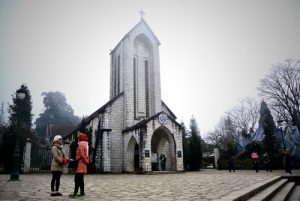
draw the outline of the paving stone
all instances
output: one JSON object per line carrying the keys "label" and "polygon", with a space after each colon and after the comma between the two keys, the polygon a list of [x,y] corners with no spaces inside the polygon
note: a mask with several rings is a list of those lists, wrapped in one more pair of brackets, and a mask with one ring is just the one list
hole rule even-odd
{"label": "paving stone", "polygon": [[[227,173],[229,171],[207,170],[202,170],[198,172],[187,172],[183,174],[142,175],[124,174],[110,174],[84,175],[86,196],[79,199],[92,201],[101,200],[136,200],[147,201],[153,200],[157,201],[172,200],[195,200],[199,201],[212,200],[218,200],[224,196],[232,193],[236,191],[261,182],[266,181],[275,176],[285,175],[283,170],[274,171],[271,173],[262,172],[256,173],[250,170],[238,171],[234,174]],[[10,175],[6,174],[0,174],[0,196],[1,200],[11,200],[15,201],[32,200],[52,200],[50,201],[72,200],[67,196],[73,192],[74,184],[74,175],[68,174],[63,174],[61,178],[60,192],[64,195],[61,197],[50,197],[50,188],[51,174],[20,174],[20,181],[8,181]],[[292,174],[297,174],[296,169]]]}

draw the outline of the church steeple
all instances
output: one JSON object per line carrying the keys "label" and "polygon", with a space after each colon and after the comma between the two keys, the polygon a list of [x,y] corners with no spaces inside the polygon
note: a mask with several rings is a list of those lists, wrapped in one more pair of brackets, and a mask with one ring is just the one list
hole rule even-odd
{"label": "church steeple", "polygon": [[141,17],[141,21],[129,31],[111,52],[111,77],[110,98],[112,99],[122,92],[124,92],[125,117],[123,118],[126,120],[125,125],[131,125],[145,118],[148,118],[161,111],[160,75],[159,52],[159,47],[160,43],[144,19],[143,20],[144,11],[140,10]]}

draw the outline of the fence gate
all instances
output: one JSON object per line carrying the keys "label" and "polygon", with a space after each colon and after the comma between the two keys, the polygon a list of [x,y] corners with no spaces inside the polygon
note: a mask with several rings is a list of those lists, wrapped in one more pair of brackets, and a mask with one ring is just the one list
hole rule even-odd
{"label": "fence gate", "polygon": [[30,172],[36,172],[40,173],[47,172],[51,172],[51,164],[52,158],[51,149],[49,146],[45,145],[36,144],[34,143],[32,147],[31,153],[31,157]]}

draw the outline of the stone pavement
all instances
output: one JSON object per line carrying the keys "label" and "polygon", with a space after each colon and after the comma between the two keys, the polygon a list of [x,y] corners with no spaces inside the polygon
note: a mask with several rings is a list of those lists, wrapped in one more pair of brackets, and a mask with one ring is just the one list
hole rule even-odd
{"label": "stone pavement", "polygon": [[[239,170],[234,173],[230,173],[227,171],[221,171],[209,169],[196,172],[191,172],[171,174],[153,174],[149,175],[121,174],[97,174],[85,175],[85,190],[86,196],[76,199],[89,201],[100,200],[135,200],[156,201],[161,200],[165,201],[174,200],[182,201],[193,200],[216,200],[230,193],[247,187],[279,175],[284,175],[284,170],[279,170],[268,173],[264,171],[257,173],[252,170]],[[73,192],[74,184],[74,175],[70,174],[63,174],[61,180],[60,192],[64,195],[61,197],[50,197],[50,188],[51,174],[20,174],[20,181],[8,181],[10,175],[3,173],[0,177],[0,200],[13,200],[17,201],[30,200],[74,200],[67,196]],[[293,174],[299,175],[300,171],[294,171]]]}

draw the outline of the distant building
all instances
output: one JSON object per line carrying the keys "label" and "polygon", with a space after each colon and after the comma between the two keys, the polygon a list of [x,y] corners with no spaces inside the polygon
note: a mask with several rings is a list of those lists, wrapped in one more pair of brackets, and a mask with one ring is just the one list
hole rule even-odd
{"label": "distant building", "polygon": [[67,140],[68,134],[72,132],[78,128],[78,125],[62,125],[52,124],[48,124],[47,127],[47,140],[50,145],[53,140],[54,136],[59,135],[61,135],[63,139]]}
{"label": "distant building", "polygon": [[110,53],[111,58],[110,95],[110,100],[104,105],[84,120],[87,129],[91,130],[91,160],[97,171],[117,173],[138,171],[147,172],[161,169],[158,162],[158,157],[161,153],[165,155],[167,159],[166,164],[166,170],[171,171],[183,171],[182,134],[181,125],[176,121],[176,117],[173,113],[161,99],[160,71],[159,48],[160,42],[150,28],[143,18],[140,22],[128,32]]}

